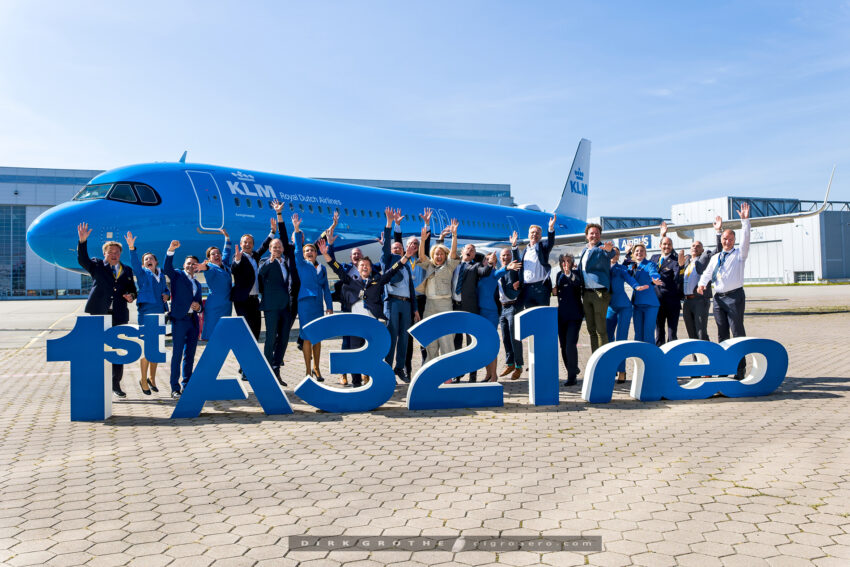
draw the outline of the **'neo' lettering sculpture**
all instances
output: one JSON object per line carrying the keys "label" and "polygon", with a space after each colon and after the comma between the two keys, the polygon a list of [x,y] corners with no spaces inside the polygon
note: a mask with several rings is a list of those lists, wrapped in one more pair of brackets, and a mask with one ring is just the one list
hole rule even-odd
{"label": "'neo' lettering sculpture", "polygon": [[[630,396],[641,401],[704,399],[718,393],[728,397],[763,396],[775,391],[785,377],[788,365],[787,350],[775,341],[757,338],[735,338],[720,344],[694,340],[679,340],[660,347],[634,340],[609,343],[592,354],[585,371],[582,398],[590,403],[606,403],[612,398],[617,365],[626,358],[636,361]],[[142,324],[110,327],[105,316],[79,316],[73,329],[63,337],[47,341],[47,360],[71,362],[71,421],[103,420],[111,415],[111,384],[105,367],[106,363],[130,364],[143,354],[150,362],[165,362],[163,315],[145,315]],[[503,406],[503,385],[496,383],[443,384],[447,379],[485,366],[497,356],[500,344],[496,329],[482,317],[465,312],[442,312],[413,325],[409,333],[423,345],[447,334],[466,333],[475,338],[469,346],[427,362],[414,376],[407,392],[407,407],[411,410],[490,407]],[[362,315],[343,313],[319,318],[304,327],[305,338],[314,343],[340,336],[360,336],[367,342],[360,349],[330,352],[331,373],[360,373],[372,377],[367,386],[355,389],[332,388],[305,377],[293,392],[307,403],[328,412],[358,412],[372,410],[389,401],[396,388],[394,373],[384,360],[390,344],[389,332],[378,320]],[[207,401],[246,399],[249,393],[240,379],[218,376],[229,353],[233,352],[266,415],[293,413],[291,405],[242,317],[224,317],[218,324],[171,416],[175,418],[198,417]],[[515,332],[519,340],[529,339],[529,399],[534,406],[559,404],[557,338],[557,307],[535,307],[519,314]],[[724,379],[707,380],[701,377],[734,374],[739,360],[750,354],[753,358],[753,370],[744,380]],[[680,386],[678,378],[692,378]],[[700,362],[690,362],[694,354]]]}

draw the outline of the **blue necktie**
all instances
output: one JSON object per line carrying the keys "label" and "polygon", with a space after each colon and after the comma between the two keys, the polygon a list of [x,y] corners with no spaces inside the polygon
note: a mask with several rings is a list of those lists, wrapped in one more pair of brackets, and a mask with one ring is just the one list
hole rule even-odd
{"label": "blue necktie", "polygon": [[462,263],[457,267],[458,273],[457,281],[455,291],[456,295],[461,295],[462,286],[466,271],[465,268],[466,263]]}
{"label": "blue necktie", "polygon": [[712,278],[711,279],[712,283],[716,283],[717,276],[721,267],[723,264],[727,255],[730,253],[722,250],[719,257],[719,260],[712,274]]}

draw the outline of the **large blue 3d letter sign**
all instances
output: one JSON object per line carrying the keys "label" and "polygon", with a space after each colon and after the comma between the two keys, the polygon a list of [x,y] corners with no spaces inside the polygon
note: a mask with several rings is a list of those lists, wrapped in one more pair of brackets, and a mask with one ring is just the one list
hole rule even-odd
{"label": "large blue 3d letter sign", "polygon": [[[597,350],[586,365],[582,399],[592,403],[606,403],[612,398],[617,367],[625,358],[636,361],[630,396],[641,401],[702,399],[718,394],[729,397],[762,396],[773,392],[785,378],[789,356],[782,345],[772,340],[741,337],[718,344],[705,341],[679,340],[661,346],[628,340],[610,343]],[[146,315],[141,326],[125,325],[111,327],[105,316],[80,316],[68,335],[47,341],[47,360],[71,362],[71,421],[101,420],[111,416],[111,381],[105,364],[130,364],[143,354],[150,362],[165,362],[163,315]],[[482,368],[498,356],[499,338],[494,326],[482,317],[467,312],[445,312],[426,318],[408,331],[420,344],[427,345],[445,335],[463,333],[473,337],[470,346],[434,358],[422,366],[412,380],[407,393],[407,407],[412,410],[503,406],[503,386],[497,383],[445,384],[450,379]],[[340,336],[356,336],[366,340],[363,348],[330,352],[331,373],[358,373],[372,377],[366,385],[349,389],[330,387],[305,377],[295,388],[295,394],[311,405],[328,412],[350,412],[374,410],[390,399],[396,387],[393,371],[384,361],[391,341],[386,326],[371,317],[345,313],[320,318],[303,327],[304,337],[314,343]],[[292,413],[291,405],[242,317],[221,318],[172,414],[173,418],[197,417],[207,401],[246,399],[249,393],[239,379],[218,376],[229,353],[233,352],[266,415]],[[528,309],[517,316],[516,339],[529,341],[529,395],[532,405],[558,405],[557,309],[551,306]],[[703,377],[734,375],[739,361],[746,356],[752,356],[752,372],[742,380]],[[690,379],[680,386],[679,378]],[[695,354],[700,362],[691,362]]]}
{"label": "large blue 3d letter sign", "polygon": [[[587,364],[582,396],[584,400],[594,403],[605,403],[611,400],[617,366],[626,358],[636,359],[635,369],[630,392],[632,397],[641,401],[705,399],[719,393],[728,397],[747,397],[762,396],[772,393],[784,380],[788,365],[787,350],[778,342],[766,339],[741,337],[727,340],[720,344],[688,339],[673,341],[660,347],[647,343],[632,341],[621,341],[607,344],[594,352]],[[706,378],[702,377],[735,375],[739,361],[747,355],[753,355],[753,369],[743,380]],[[708,362],[690,363],[691,355],[697,355]],[[677,382],[680,377],[693,379],[682,385]]]}

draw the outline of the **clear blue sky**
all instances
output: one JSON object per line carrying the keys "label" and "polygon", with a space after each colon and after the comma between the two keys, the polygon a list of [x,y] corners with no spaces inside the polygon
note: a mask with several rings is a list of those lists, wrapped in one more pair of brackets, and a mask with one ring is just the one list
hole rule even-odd
{"label": "clear blue sky", "polygon": [[492,1],[350,2],[45,2],[4,0],[0,5],[0,165],[107,169],[132,163],[175,160],[188,148],[190,161],[304,176],[510,183],[517,202],[534,202],[551,209],[558,200],[580,137],[592,139],[590,215],[667,215],[671,203],[725,195],[822,198],[831,167],[838,164],[833,199],[850,199],[850,2],[496,2]]}

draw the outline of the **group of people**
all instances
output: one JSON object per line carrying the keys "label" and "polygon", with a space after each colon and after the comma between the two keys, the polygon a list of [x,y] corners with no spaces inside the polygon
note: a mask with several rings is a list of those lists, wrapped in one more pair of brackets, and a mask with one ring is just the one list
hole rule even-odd
{"label": "group of people", "polygon": [[[554,293],[558,298],[559,336],[563,361],[568,373],[567,385],[575,384],[578,372],[577,341],[582,319],[586,321],[592,352],[611,341],[628,339],[631,325],[634,340],[654,343],[658,346],[678,339],[679,318],[683,317],[688,338],[709,341],[708,320],[712,298],[719,342],[735,337],[745,336],[744,322],[745,294],[743,289],[744,267],[748,256],[750,236],[750,206],[744,202],[739,210],[742,232],[741,245],[735,249],[736,235],[732,229],[723,230],[721,217],[715,217],[716,248],[708,251],[700,241],[693,241],[689,255],[675,251],[665,223],[661,225],[660,253],[647,260],[647,246],[640,242],[627,246],[623,253],[610,242],[602,243],[602,227],[596,223],[587,224],[585,231],[587,245],[577,260],[570,254],[560,256],[561,272],[557,275]],[[624,361],[618,368],[617,381],[621,383],[626,381]],[[735,377],[740,380],[744,377],[745,362],[741,359]],[[633,289],[631,297],[626,292],[625,283]]]}
{"label": "group of people", "polygon": [[[137,300],[139,323],[144,315],[168,313],[172,325],[173,351],[170,364],[171,397],[178,398],[192,374],[198,341],[209,339],[220,319],[234,313],[243,318],[257,341],[265,318],[264,354],[281,386],[286,386],[280,372],[296,316],[302,329],[310,322],[333,311],[334,295],[344,312],[357,313],[384,321],[391,335],[391,347],[385,359],[401,382],[409,382],[415,347],[407,330],[422,318],[452,310],[479,314],[501,331],[506,365],[498,372],[496,359],[487,364],[483,381],[495,381],[500,377],[520,378],[524,365],[522,345],[514,336],[515,318],[523,309],[548,305],[553,294],[558,301],[558,333],[568,386],[578,383],[577,339],[584,318],[593,351],[610,341],[625,339],[634,320],[634,339],[660,344],[677,338],[678,317],[683,310],[688,337],[708,340],[707,323],[712,287],[719,340],[744,335],[743,267],[749,246],[749,207],[745,202],[740,211],[744,233],[740,248],[735,249],[735,231],[723,231],[719,216],[715,223],[718,235],[715,253],[703,249],[701,242],[693,242],[690,256],[675,252],[663,226],[660,254],[647,261],[645,245],[639,243],[625,248],[623,262],[612,242],[602,243],[602,228],[597,224],[586,225],[587,246],[577,260],[570,253],[559,257],[561,271],[552,281],[549,257],[554,244],[556,216],[550,218],[546,240],[539,225],[530,226],[527,246],[520,251],[516,231],[510,237],[511,246],[484,256],[470,243],[458,251],[458,221],[453,219],[431,246],[431,209],[423,210],[421,234],[403,241],[401,223],[407,217],[399,210],[387,207],[380,262],[376,264],[358,248],[351,249],[349,263],[339,263],[334,252],[339,212],[317,242],[305,242],[298,213],[291,216],[293,233],[290,239],[283,217],[283,204],[274,200],[269,233],[258,249],[251,234],[244,234],[236,246],[223,228],[224,247],[209,246],[203,261],[191,254],[185,257],[181,268],[174,267],[174,256],[181,242],[171,241],[162,268],[153,252],[138,254],[135,235],[126,233],[132,268],[121,263],[122,244],[113,240],[102,245],[103,259],[89,257],[86,243],[91,231],[85,222],[78,225],[78,262],[94,279],[85,310],[90,314],[111,315],[113,326],[129,322],[129,304]],[[456,333],[419,347],[422,363],[471,343],[471,337]],[[298,337],[307,377],[324,382],[320,369],[321,344]],[[157,364],[140,359],[140,388],[146,396],[159,391],[156,383]],[[121,387],[123,365],[112,365],[112,390],[117,397],[126,397]],[[317,260],[320,254],[339,279],[332,294],[326,266]],[[343,337],[343,349],[359,348],[364,343],[360,337]],[[203,271],[209,291],[205,302],[196,275]],[[370,377],[351,374],[351,385],[361,387]],[[625,381],[625,364],[618,371],[618,381]],[[630,298],[624,289],[626,282],[635,291]],[[477,372],[471,372],[468,381],[477,382]],[[348,376],[342,375],[340,383],[348,386]]]}

